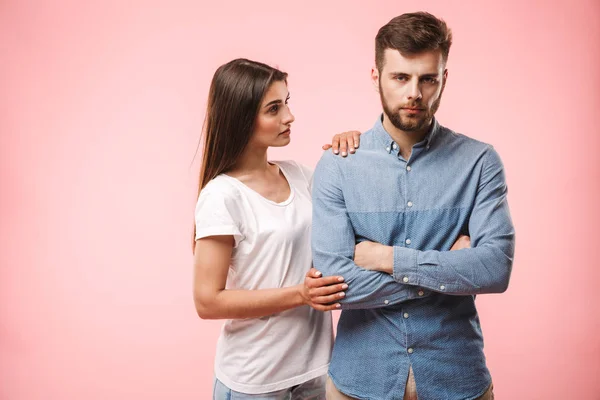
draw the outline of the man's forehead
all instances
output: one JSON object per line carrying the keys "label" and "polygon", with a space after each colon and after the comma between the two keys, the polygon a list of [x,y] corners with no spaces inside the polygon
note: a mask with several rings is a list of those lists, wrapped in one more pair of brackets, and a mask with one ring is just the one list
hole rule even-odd
{"label": "man's forehead", "polygon": [[385,60],[384,69],[386,70],[390,69],[407,68],[411,69],[428,70],[433,73],[436,73],[443,64],[443,59],[441,51],[440,49],[412,54],[402,54],[399,50],[388,48],[384,52]]}

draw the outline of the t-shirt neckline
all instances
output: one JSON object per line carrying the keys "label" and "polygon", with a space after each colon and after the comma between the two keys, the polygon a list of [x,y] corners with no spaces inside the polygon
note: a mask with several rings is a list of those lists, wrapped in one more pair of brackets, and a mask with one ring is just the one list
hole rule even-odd
{"label": "t-shirt neckline", "polygon": [[284,177],[287,182],[290,189],[290,194],[287,199],[282,202],[276,202],[265,197],[236,178],[228,175],[224,173],[222,175],[228,179],[234,182],[245,190],[250,192],[262,199],[269,204],[282,207],[289,205],[292,201],[295,195],[295,191],[289,176],[285,170],[280,163],[272,161],[268,161],[269,164],[277,165]]}

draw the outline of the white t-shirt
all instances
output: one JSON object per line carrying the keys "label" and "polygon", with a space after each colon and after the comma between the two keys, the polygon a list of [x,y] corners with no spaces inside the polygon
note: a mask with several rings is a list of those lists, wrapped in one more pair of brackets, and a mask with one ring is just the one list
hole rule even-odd
{"label": "white t-shirt", "polygon": [[[210,181],[201,192],[196,208],[196,239],[216,235],[233,235],[235,241],[231,263],[228,273],[226,288],[250,290],[293,286],[301,283],[312,264],[311,246],[310,242],[312,217],[311,187],[312,171],[292,161],[275,162],[286,177],[291,190],[289,198],[283,202],[277,203],[265,198],[235,178],[222,174]],[[215,363],[215,376],[232,390],[249,394],[257,394],[280,390],[303,383],[327,373],[333,341],[331,314],[318,311],[308,306],[303,306],[260,318],[226,320],[218,340]]]}

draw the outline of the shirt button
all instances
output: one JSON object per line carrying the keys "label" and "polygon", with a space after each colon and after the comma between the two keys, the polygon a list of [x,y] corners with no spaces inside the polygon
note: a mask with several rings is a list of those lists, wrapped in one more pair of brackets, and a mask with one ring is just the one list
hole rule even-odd
{"label": "shirt button", "polygon": [[412,167],[411,169],[411,166],[407,166],[406,169],[407,171],[411,171]]}
{"label": "shirt button", "polygon": [[425,295],[424,294],[424,291],[420,290],[419,292],[418,290],[418,295],[421,296]]}
{"label": "shirt button", "polygon": [[407,277],[403,277],[403,282],[407,283],[408,281],[409,283],[409,278]]}
{"label": "shirt button", "polygon": [[388,153],[389,153],[391,149],[389,148],[391,147],[387,147],[386,150]]}
{"label": "shirt button", "polygon": [[394,150],[397,149],[397,145],[394,143],[392,146]]}
{"label": "shirt button", "polygon": [[407,204],[408,207],[412,207],[413,205],[413,204],[410,200]]}
{"label": "shirt button", "polygon": [[441,285],[440,288],[441,290],[445,290],[445,286],[443,285]]}
{"label": "shirt button", "polygon": [[412,354],[414,350],[412,348],[408,348],[408,350],[407,350],[409,354]]}
{"label": "shirt button", "polygon": [[408,313],[404,313],[403,316],[405,319],[409,318],[409,314]]}
{"label": "shirt button", "polygon": [[385,305],[389,304],[389,300],[385,299],[387,300],[384,300],[384,304],[387,304]]}
{"label": "shirt button", "polygon": [[411,244],[411,240],[410,239],[406,239],[405,243],[408,245]]}

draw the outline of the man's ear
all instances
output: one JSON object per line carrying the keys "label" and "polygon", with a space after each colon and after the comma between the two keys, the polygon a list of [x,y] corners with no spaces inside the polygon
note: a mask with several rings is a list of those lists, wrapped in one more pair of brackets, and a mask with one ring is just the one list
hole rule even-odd
{"label": "man's ear", "polygon": [[379,75],[379,71],[377,67],[375,66],[373,66],[371,72],[371,77],[372,83],[376,91],[379,93],[379,79],[380,79]]}
{"label": "man's ear", "polygon": [[447,82],[448,74],[448,69],[445,69],[443,75],[443,79],[442,92],[445,88],[446,82]]}

